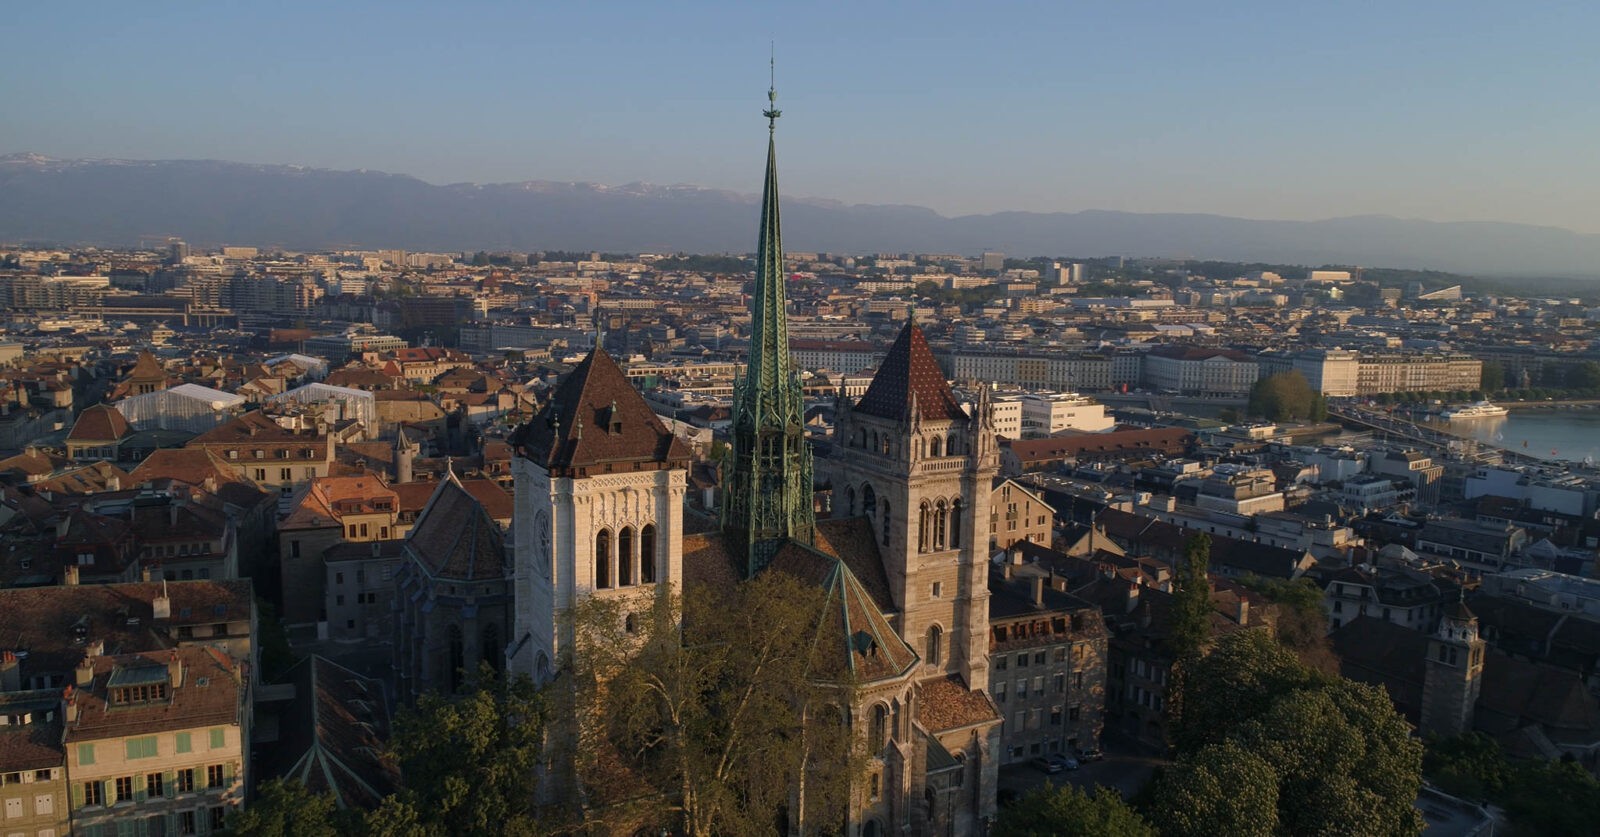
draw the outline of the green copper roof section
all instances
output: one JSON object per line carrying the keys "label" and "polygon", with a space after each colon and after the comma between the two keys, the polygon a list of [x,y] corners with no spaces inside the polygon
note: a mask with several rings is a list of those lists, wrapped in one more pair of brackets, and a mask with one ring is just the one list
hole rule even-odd
{"label": "green copper roof section", "polygon": [[779,200],[775,154],[775,120],[782,114],[775,106],[776,91],[769,89],[769,107],[762,112],[769,122],[769,141],[756,262],[749,358],[745,373],[736,383],[730,461],[724,469],[723,528],[738,535],[747,549],[747,574],[751,575],[763,568],[785,539],[811,542],[814,523],[811,450],[805,441],[800,377],[789,348]]}

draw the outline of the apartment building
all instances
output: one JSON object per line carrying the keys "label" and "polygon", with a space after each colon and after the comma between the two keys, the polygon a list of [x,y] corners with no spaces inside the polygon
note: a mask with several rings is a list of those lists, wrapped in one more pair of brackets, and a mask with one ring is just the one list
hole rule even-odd
{"label": "apartment building", "polygon": [[0,662],[0,680],[6,688],[0,695],[0,716],[6,720],[0,727],[0,801],[4,815],[0,828],[4,834],[28,837],[66,837],[71,834],[63,736],[63,705],[60,689],[18,690],[19,665],[15,654],[6,651]]}
{"label": "apartment building", "polygon": [[1015,543],[1022,541],[1046,547],[1051,546],[1055,511],[1036,492],[1011,479],[1001,479],[992,490],[990,507],[989,544],[990,552],[1008,549]]}
{"label": "apartment building", "polygon": [[1239,351],[1181,346],[1169,346],[1151,350],[1145,358],[1143,381],[1148,387],[1187,394],[1216,397],[1238,397],[1248,394],[1258,378],[1259,368],[1255,359]]}
{"label": "apartment building", "polygon": [[1043,438],[1063,431],[1104,432],[1115,427],[1115,420],[1105,414],[1105,407],[1092,399],[1072,392],[1032,393],[1021,396],[1021,438]]}

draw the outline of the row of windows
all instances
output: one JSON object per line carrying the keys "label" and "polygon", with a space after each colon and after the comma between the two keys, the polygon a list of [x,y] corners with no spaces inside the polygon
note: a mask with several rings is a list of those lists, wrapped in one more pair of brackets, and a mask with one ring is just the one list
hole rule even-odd
{"label": "row of windows", "polygon": [[[1044,724],[1044,712],[1042,708],[1014,712],[1011,718],[1011,724],[1007,732],[1013,734],[1019,731],[1040,729]],[[1060,705],[1051,707],[1048,724],[1052,726],[1061,726],[1065,720],[1075,722],[1081,719],[1081,706],[1066,708]]]}
{"label": "row of windows", "polygon": [[[225,826],[229,806],[212,806],[204,809],[189,809],[167,814],[155,815],[144,821],[122,818],[113,823],[96,823],[77,826],[74,833],[89,837],[141,837],[164,834],[198,835],[202,821],[212,833],[220,832]],[[37,837],[54,837],[54,831],[39,831]]]}
{"label": "row of windows", "polygon": [[[234,771],[232,764],[213,764],[205,767],[202,775],[199,768],[186,768],[170,773],[154,772],[138,776],[121,776],[109,782],[99,780],[83,782],[75,788],[78,798],[75,803],[77,807],[98,806],[112,805],[140,802],[150,799],[172,798],[178,794],[195,793],[198,789],[221,790],[232,784]],[[204,785],[197,784],[203,779]]]}
{"label": "row of windows", "polygon": [[[1026,677],[1015,681],[1014,697],[1019,700],[1026,699],[1029,695],[1029,681]],[[1052,692],[1058,694],[1066,693],[1067,677],[1065,673],[1058,673],[1052,676]],[[1005,703],[1007,699],[1007,682],[997,682],[991,687],[996,703]],[[1032,693],[1040,695],[1046,694],[1043,674],[1032,678]],[[1074,689],[1081,690],[1084,686],[1084,672],[1074,672]]]}
{"label": "row of windows", "polygon": [[[159,736],[145,736],[125,739],[125,758],[130,759],[152,758],[160,756]],[[173,735],[173,753],[180,754],[194,752],[192,732],[178,732]],[[97,743],[81,743],[77,745],[78,764],[82,766],[94,765],[96,761]],[[207,730],[207,740],[211,750],[225,749],[227,745],[226,728],[218,727]]]}
{"label": "row of windows", "polygon": [[[300,458],[307,459],[313,459],[317,457],[316,449],[306,448],[300,451]],[[291,459],[291,451],[284,449],[277,449],[273,458],[281,460]],[[252,458],[259,460],[267,458],[265,450],[256,449],[251,451]],[[226,456],[230,461],[239,459],[239,449],[229,449]]]}
{"label": "row of windows", "polygon": [[[43,793],[34,795],[33,802],[33,815],[38,816],[53,815],[55,810],[53,793]],[[5,805],[5,818],[9,820],[27,816],[26,798],[6,798]]]}
{"label": "row of windows", "polygon": [[[293,481],[292,468],[287,467],[279,468],[279,480],[283,482]],[[263,482],[267,480],[267,468],[255,468],[253,471],[253,479],[258,482]],[[309,466],[304,469],[304,479],[312,479],[318,476],[317,470],[315,466]]]}
{"label": "row of windows", "polygon": [[656,529],[653,524],[646,524],[639,530],[636,539],[634,527],[623,527],[616,535],[614,552],[612,532],[608,529],[601,529],[595,536],[595,587],[601,589],[655,583],[657,575]]}

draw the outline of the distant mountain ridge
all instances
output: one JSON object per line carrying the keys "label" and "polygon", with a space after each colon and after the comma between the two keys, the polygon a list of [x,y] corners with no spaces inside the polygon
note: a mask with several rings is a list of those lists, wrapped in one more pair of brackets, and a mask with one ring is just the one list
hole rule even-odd
{"label": "distant mountain ridge", "polygon": [[[0,155],[0,241],[126,246],[148,237],[174,235],[199,245],[236,244],[306,249],[381,248],[440,251],[565,249],[622,252],[749,252],[756,244],[757,196],[685,185],[563,183],[551,181],[435,185],[407,175],[205,160],[61,160],[34,154]],[[1138,213],[1092,210],[1069,213],[1008,212],[947,217],[926,208],[785,197],[784,241],[791,250],[861,253],[1003,251],[1012,255],[1165,256],[1228,261],[1431,269],[1478,275],[1600,276],[1600,237],[1558,228],[1498,222],[1435,222],[1368,215],[1309,221],[1255,220],[1208,214]]]}

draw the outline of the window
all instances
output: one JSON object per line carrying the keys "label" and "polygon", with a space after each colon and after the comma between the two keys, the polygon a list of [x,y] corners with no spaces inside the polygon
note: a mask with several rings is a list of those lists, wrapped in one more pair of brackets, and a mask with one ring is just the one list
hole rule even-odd
{"label": "window", "polygon": [[870,776],[869,785],[869,798],[874,801],[880,798],[881,782],[879,774],[875,773]]}
{"label": "window", "polygon": [[1078,721],[1080,718],[1081,708],[1078,706],[1072,706],[1069,711],[1069,720],[1074,721]]}
{"label": "window", "polygon": [[54,795],[49,793],[35,795],[35,811],[36,815],[49,815],[54,813]]}
{"label": "window", "polygon": [[1050,717],[1050,724],[1054,726],[1059,726],[1062,724],[1063,714],[1063,709],[1060,705],[1052,707]]}
{"label": "window", "polygon": [[888,722],[888,709],[881,704],[876,704],[871,711],[869,733],[869,745],[874,752],[882,750],[887,745],[889,737]]}
{"label": "window", "polygon": [[95,764],[95,744],[78,744],[78,758],[80,765],[91,765]]}
{"label": "window", "polygon": [[942,597],[942,582],[933,582],[931,593],[932,598],[938,599]]}
{"label": "window", "polygon": [[280,479],[283,481],[290,481],[293,479],[292,474],[292,469],[288,467],[280,468]]}
{"label": "window", "polygon": [[1033,661],[1035,665],[1044,665],[1046,661],[1046,657],[1045,652],[1039,651],[1034,655],[1034,659]]}
{"label": "window", "polygon": [[609,530],[603,529],[595,536],[595,560],[594,567],[596,588],[603,589],[612,587],[610,567],[611,545],[611,534]]}
{"label": "window", "polygon": [[1065,689],[1065,674],[1061,673],[1054,674],[1053,683],[1053,690],[1057,693],[1064,693]]}
{"label": "window", "polygon": [[227,809],[222,806],[213,806],[209,810],[210,831],[217,832],[224,828],[226,819]]}
{"label": "window", "polygon": [[188,768],[177,771],[176,776],[176,789],[178,793],[192,793],[195,789],[195,768]]}
{"label": "window", "polygon": [[207,787],[214,789],[224,787],[224,772],[223,765],[217,764],[207,766]]}
{"label": "window", "polygon": [[255,480],[259,482],[264,482],[266,479],[266,470],[263,468],[255,468],[253,471]]}
{"label": "window", "polygon": [[1029,663],[1029,655],[1025,653],[1017,655],[1016,664],[1018,668],[1027,667]]}
{"label": "window", "polygon": [[6,819],[21,818],[25,813],[22,798],[13,798],[5,800],[5,815]]}
{"label": "window", "polygon": [[115,802],[119,803],[124,802],[131,802],[133,799],[133,778],[129,776],[115,778]]}
{"label": "window", "polygon": [[942,657],[942,629],[937,625],[928,628],[926,645],[928,665],[936,666],[941,665]]}
{"label": "window", "polygon": [[181,732],[176,734],[175,739],[176,744],[175,749],[176,753],[188,753],[192,752],[192,744],[191,733],[187,732]]}
{"label": "window", "polygon": [[155,736],[147,736],[138,738],[130,738],[125,741],[127,759],[132,760],[157,757],[157,740]]}
{"label": "window", "polygon": [[197,834],[197,819],[195,810],[185,810],[178,813],[178,833],[181,835],[193,835]]}
{"label": "window", "polygon": [[994,687],[993,693],[996,703],[1005,703],[1006,699],[1006,683],[997,683]]}
{"label": "window", "polygon": [[43,782],[52,780],[54,775],[54,768],[43,768],[35,771],[35,781]]}
{"label": "window", "polygon": [[997,670],[1002,671],[1007,670],[1009,657],[1002,656],[995,658],[995,665]]}
{"label": "window", "polygon": [[104,787],[102,783],[98,781],[90,781],[83,784],[85,805],[98,806],[104,804]]}
{"label": "window", "polygon": [[225,728],[214,728],[209,731],[210,749],[221,749],[226,746]]}
{"label": "window", "polygon": [[164,796],[164,778],[163,774],[159,772],[146,774],[146,792],[148,797],[157,798]]}
{"label": "window", "polygon": [[618,586],[628,586],[634,583],[632,567],[634,543],[634,531],[632,527],[624,527],[618,533]]}

